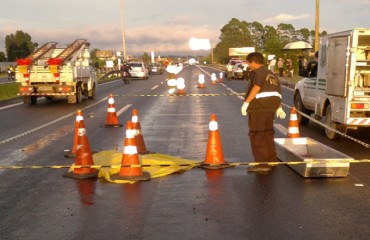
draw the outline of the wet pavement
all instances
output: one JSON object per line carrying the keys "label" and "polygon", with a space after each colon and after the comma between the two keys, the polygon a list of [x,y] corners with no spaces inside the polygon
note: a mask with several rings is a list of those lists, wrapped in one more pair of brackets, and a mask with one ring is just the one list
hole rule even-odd
{"label": "wet pavement", "polygon": [[[68,169],[38,169],[0,170],[0,209],[0,239],[217,239],[368,239],[370,232],[368,221],[370,214],[370,169],[368,164],[352,166],[346,178],[329,178],[305,179],[287,166],[277,166],[268,174],[247,173],[245,165],[221,170],[205,170],[200,168],[132,184],[113,184],[102,179],[88,180],[78,180],[61,177]],[[67,165],[73,163],[73,159],[63,158],[63,152],[72,146],[74,117],[61,119],[79,107],[83,109],[87,134],[92,149],[96,151],[107,150],[122,150],[125,128],[101,128],[106,116],[107,106],[105,101],[90,107],[110,93],[114,94],[117,111],[127,106],[132,106],[118,117],[122,124],[131,119],[132,107],[138,108],[142,130],[147,148],[151,151],[187,159],[204,160],[208,138],[208,127],[210,114],[215,113],[218,120],[224,156],[227,162],[253,162],[251,153],[246,120],[240,113],[241,99],[234,95],[220,95],[230,93],[230,89],[236,92],[243,92],[246,84],[242,81],[231,81],[216,85],[207,85],[205,89],[197,89],[197,75],[203,72],[194,66],[185,68],[181,74],[187,81],[186,93],[217,94],[213,96],[158,96],[168,91],[164,81],[165,75],[150,76],[149,80],[138,80],[127,86],[120,81],[99,86],[97,101],[84,101],[80,106],[70,105],[61,100],[53,101],[42,100],[35,106],[22,105],[2,110],[1,130],[2,134],[0,149],[1,165]],[[283,102],[288,105],[292,104],[292,91],[283,88]],[[288,120],[277,120],[276,124],[287,126]],[[21,133],[25,135],[4,143],[8,139]],[[20,124],[11,119],[29,119]],[[284,137],[281,132],[276,131],[276,137]],[[60,119],[55,124],[47,124],[56,119]],[[317,138],[315,131],[309,136]],[[133,96],[140,93],[146,96]]]}

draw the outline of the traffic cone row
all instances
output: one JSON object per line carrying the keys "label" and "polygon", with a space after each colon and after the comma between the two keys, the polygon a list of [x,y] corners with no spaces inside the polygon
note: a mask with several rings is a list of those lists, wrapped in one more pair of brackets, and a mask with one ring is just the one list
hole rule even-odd
{"label": "traffic cone row", "polygon": [[299,138],[300,136],[298,123],[298,119],[296,109],[295,107],[292,107],[290,115],[290,121],[289,121],[287,137],[290,138]]}

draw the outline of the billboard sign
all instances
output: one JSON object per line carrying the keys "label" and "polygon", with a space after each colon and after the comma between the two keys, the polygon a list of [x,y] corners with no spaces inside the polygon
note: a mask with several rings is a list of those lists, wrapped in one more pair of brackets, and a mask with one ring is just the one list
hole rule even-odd
{"label": "billboard sign", "polygon": [[245,56],[252,52],[255,52],[255,48],[253,47],[244,47],[240,48],[229,48],[229,56]]}

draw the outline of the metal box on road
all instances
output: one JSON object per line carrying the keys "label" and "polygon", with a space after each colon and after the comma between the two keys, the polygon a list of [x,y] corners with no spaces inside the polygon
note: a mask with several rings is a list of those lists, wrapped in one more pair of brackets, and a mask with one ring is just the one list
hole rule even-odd
{"label": "metal box on road", "polygon": [[277,157],[283,162],[306,162],[301,164],[289,164],[290,167],[304,177],[346,177],[348,173],[350,163],[349,161],[354,159],[332,148],[322,144],[309,138],[275,138]]}

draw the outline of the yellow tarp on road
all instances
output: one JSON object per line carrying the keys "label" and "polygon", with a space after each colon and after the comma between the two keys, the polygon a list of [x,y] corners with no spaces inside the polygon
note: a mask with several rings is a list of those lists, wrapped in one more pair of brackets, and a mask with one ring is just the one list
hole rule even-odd
{"label": "yellow tarp on road", "polygon": [[[182,158],[160,154],[149,154],[145,155],[139,155],[141,165],[151,165],[147,167],[142,167],[142,171],[150,173],[151,178],[155,178],[165,176],[173,173],[185,171],[191,169],[200,165],[202,161],[187,160]],[[122,157],[122,152],[116,151],[103,151],[93,155],[94,164],[97,165],[111,166],[112,165],[121,165]],[[99,170],[98,177],[105,178],[107,181],[117,183],[134,183],[138,181],[126,180],[115,180],[111,179],[111,175],[119,173],[120,169],[119,167],[109,168],[104,167]],[[171,165],[169,166],[157,166],[161,164],[162,165]],[[181,165],[188,165],[186,166],[179,166]]]}

